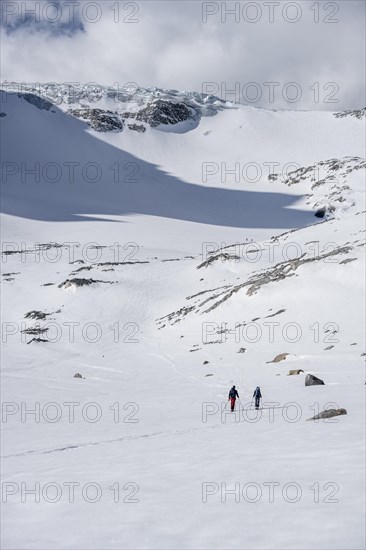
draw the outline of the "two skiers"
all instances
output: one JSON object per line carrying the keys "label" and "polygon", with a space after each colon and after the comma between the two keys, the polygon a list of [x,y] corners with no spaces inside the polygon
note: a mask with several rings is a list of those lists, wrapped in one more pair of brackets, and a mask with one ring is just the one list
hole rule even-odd
{"label": "two skiers", "polygon": [[260,388],[261,387],[257,386],[253,394],[253,396],[255,399],[255,408],[257,409],[259,408],[260,400],[262,397],[261,393]]}
{"label": "two skiers", "polygon": [[[235,406],[236,398],[240,398],[237,390],[236,389],[235,385],[232,387],[229,392],[228,399],[231,403],[231,412],[235,411]],[[257,386],[253,394],[253,398],[255,398],[255,408],[259,410],[260,400],[262,399],[262,395],[259,386]]]}
{"label": "two skiers", "polygon": [[235,408],[235,404],[237,396],[239,399],[239,395],[234,385],[230,390],[229,392],[228,401],[230,400],[231,404],[231,412],[233,412]]}

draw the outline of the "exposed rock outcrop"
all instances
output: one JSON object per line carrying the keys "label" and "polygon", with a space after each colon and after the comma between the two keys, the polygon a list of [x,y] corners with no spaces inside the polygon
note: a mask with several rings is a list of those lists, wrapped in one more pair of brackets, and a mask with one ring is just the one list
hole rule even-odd
{"label": "exposed rock outcrop", "polygon": [[58,285],[58,288],[62,288],[66,289],[73,286],[77,287],[88,286],[97,283],[110,284],[114,284],[114,282],[113,281],[109,281],[97,280],[91,278],[89,279],[77,278],[74,278],[70,279],[66,279],[65,281]]}
{"label": "exposed rock outcrop", "polygon": [[44,320],[49,316],[53,315],[55,313],[60,313],[61,310],[60,309],[52,313],[46,313],[41,311],[35,310],[33,310],[25,314],[24,318],[29,319]]}
{"label": "exposed rock outcrop", "polygon": [[364,118],[366,115],[366,107],[358,110],[346,110],[342,112],[333,113],[336,118],[342,118],[350,116],[355,118],[360,119]]}
{"label": "exposed rock outcrop", "polygon": [[50,110],[53,106],[53,104],[45,99],[35,94],[29,93],[17,93],[18,97],[25,100],[26,101],[39,109],[44,110]]}
{"label": "exposed rock outcrop", "polygon": [[87,108],[73,109],[69,109],[68,113],[73,116],[85,120],[91,128],[99,132],[108,132],[112,131],[117,132],[122,132],[124,124],[122,117],[118,113],[107,110],[93,109]]}
{"label": "exposed rock outcrop", "polygon": [[158,99],[135,113],[133,112],[127,112],[123,114],[123,118],[135,119],[135,120],[144,122],[148,124],[152,127],[156,127],[162,124],[165,125],[173,125],[187,120],[191,118],[195,119],[197,115],[193,109],[188,107],[183,103],[174,103],[166,100]]}

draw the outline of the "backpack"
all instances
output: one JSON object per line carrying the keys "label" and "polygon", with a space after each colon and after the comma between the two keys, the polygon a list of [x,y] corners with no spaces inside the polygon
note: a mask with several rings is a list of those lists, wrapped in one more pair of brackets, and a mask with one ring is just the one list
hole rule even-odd
{"label": "backpack", "polygon": [[234,389],[232,388],[229,393],[229,398],[235,398],[236,396],[236,389]]}

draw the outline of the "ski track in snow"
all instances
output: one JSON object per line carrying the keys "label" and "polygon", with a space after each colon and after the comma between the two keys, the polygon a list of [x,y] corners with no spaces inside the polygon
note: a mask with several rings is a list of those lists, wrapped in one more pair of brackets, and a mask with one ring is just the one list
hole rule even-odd
{"label": "ski track in snow", "polygon": [[147,438],[151,438],[165,436],[173,436],[201,430],[219,428],[220,425],[216,426],[210,426],[191,428],[168,432],[159,432],[148,434],[144,434],[136,436],[130,436],[109,440],[105,440],[93,442],[89,442],[76,445],[68,445],[64,447],[52,449],[44,449],[32,450],[19,453],[1,456],[0,459],[5,459],[36,454],[48,454],[73,450],[85,447],[109,444],[118,443],[124,441],[129,441]]}

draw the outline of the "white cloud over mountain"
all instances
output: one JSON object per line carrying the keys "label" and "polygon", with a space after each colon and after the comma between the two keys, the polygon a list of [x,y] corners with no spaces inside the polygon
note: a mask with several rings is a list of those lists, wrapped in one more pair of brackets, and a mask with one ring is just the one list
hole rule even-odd
{"label": "white cloud over mountain", "polygon": [[338,110],[363,106],[364,100],[364,3],[356,1],[338,2],[226,2],[168,1],[104,2],[72,1],[43,2],[2,2],[2,24],[4,29],[2,41],[2,80],[76,82],[97,82],[106,84],[135,82],[139,85],[202,91],[207,91],[207,82],[215,94],[223,98],[262,107],[277,108]]}

